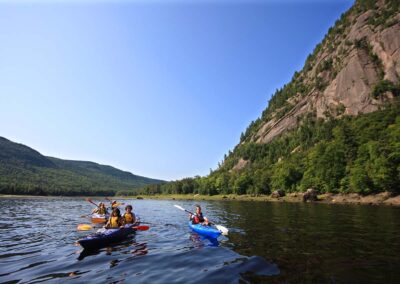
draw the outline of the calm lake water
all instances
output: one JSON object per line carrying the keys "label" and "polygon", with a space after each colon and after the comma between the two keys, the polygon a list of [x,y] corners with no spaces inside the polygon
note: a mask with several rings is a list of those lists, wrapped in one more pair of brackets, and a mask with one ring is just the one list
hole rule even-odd
{"label": "calm lake water", "polygon": [[219,238],[217,243],[201,237],[190,230],[187,224],[187,214],[172,206],[177,203],[187,209],[193,209],[195,201],[123,200],[134,206],[134,210],[144,221],[152,223],[149,231],[140,231],[119,244],[88,253],[74,243],[89,232],[76,232],[76,224],[91,223],[80,216],[92,210],[92,205],[82,199],[66,198],[0,198],[0,282],[19,283],[82,283],[86,282],[107,283],[311,283],[400,283],[400,208],[347,205],[268,203],[261,202],[207,201],[200,202],[206,217],[230,229],[229,236]]}

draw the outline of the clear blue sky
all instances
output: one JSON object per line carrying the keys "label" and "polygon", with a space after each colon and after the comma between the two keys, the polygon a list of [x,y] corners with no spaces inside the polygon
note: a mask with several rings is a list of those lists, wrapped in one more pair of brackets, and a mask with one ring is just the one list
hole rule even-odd
{"label": "clear blue sky", "polygon": [[239,140],[240,134],[264,110],[271,95],[291,79],[294,71],[301,69],[307,56],[339,16],[351,6],[354,1],[346,0],[294,1],[200,1],[62,1],[0,1],[0,136],[28,145],[45,155],[68,159],[87,160],[109,165],[141,175],[169,180],[198,175],[206,175]]}

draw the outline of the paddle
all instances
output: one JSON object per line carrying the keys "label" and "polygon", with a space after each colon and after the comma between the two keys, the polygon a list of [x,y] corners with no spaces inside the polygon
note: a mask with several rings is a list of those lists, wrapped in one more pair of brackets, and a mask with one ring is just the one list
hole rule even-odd
{"label": "paddle", "polygon": [[139,231],[144,231],[149,230],[150,227],[148,226],[133,226],[132,229],[141,230]]}
{"label": "paddle", "polygon": [[93,229],[93,227],[91,225],[87,224],[78,224],[77,229],[79,231],[84,231]]}
{"label": "paddle", "polygon": [[[221,225],[218,225],[212,222],[208,222],[213,225],[224,235],[228,235],[229,230],[225,227]],[[190,214],[194,215],[193,213],[189,211],[178,205],[173,205],[177,208]]]}
{"label": "paddle", "polygon": [[100,206],[95,203],[89,198],[88,198],[85,200],[91,203],[97,207],[98,207]]}
{"label": "paddle", "polygon": [[[80,231],[85,231],[94,229],[93,226],[92,226],[88,224],[80,224],[77,226],[77,230]],[[144,231],[149,230],[150,227],[148,226],[133,226],[132,229],[141,230],[139,231]]]}

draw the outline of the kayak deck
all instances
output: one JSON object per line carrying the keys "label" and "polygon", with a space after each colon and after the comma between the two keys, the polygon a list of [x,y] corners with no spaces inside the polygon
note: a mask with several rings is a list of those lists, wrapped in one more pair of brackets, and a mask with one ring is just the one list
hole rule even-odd
{"label": "kayak deck", "polygon": [[102,214],[92,214],[91,217],[91,222],[94,223],[105,223],[109,217],[109,216],[107,213],[106,215]]}
{"label": "kayak deck", "polygon": [[213,238],[218,238],[221,234],[222,233],[218,230],[214,228],[209,226],[205,226],[200,224],[192,224],[191,220],[190,222],[189,220],[189,226],[192,230],[201,235],[206,236]]}
{"label": "kayak deck", "polygon": [[114,243],[120,242],[128,236],[137,230],[131,227],[139,224],[129,224],[122,228],[112,229],[104,229],[104,231],[96,232],[98,233],[91,234],[77,241],[84,249],[92,250],[107,246]]}

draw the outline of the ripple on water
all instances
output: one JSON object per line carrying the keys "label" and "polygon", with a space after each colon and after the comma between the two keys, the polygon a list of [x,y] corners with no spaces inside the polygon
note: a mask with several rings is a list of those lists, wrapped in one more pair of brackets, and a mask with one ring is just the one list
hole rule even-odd
{"label": "ripple on water", "polygon": [[[92,210],[92,206],[83,200],[73,199],[50,199],[19,199],[15,202],[22,212],[30,211],[29,217],[12,210],[7,206],[11,203],[0,199],[0,214],[5,217],[0,224],[0,263],[1,267],[0,282],[11,281],[23,283],[62,282],[68,279],[71,282],[130,282],[141,283],[158,282],[165,283],[182,282],[189,283],[204,282],[209,280],[235,282],[246,279],[248,273],[263,275],[276,275],[279,271],[277,265],[266,262],[263,258],[245,257],[233,251],[233,246],[225,236],[218,241],[201,237],[190,231],[187,225],[187,215],[175,210],[170,202],[158,201],[133,201],[135,210],[143,220],[149,222],[151,230],[143,232],[138,232],[117,245],[95,251],[82,251],[79,246],[73,245],[77,240],[91,232],[76,232],[76,225],[80,223],[88,223],[88,219],[79,217]],[[209,210],[209,216],[215,214],[214,219],[219,222],[224,219],[217,215],[218,210],[213,203]],[[239,228],[232,233],[244,233]],[[62,212],[58,218],[47,216],[57,216],[56,212]]]}
{"label": "ripple on water", "polygon": [[[187,225],[188,215],[172,207],[177,201],[137,200],[126,200],[150,227],[149,231],[139,231],[119,244],[91,252],[84,251],[74,242],[91,232],[76,232],[76,226],[90,220],[80,217],[91,211],[92,205],[81,199],[68,198],[16,199],[0,199],[0,282],[21,283],[63,283],[67,280],[72,283],[96,282],[155,283],[220,283],[255,282],[296,283],[306,279],[310,282],[369,283],[400,283],[399,235],[400,227],[400,210],[395,208],[362,207],[342,206],[338,207],[310,204],[281,204],[238,202],[199,202],[207,216],[214,221],[231,229],[228,237],[221,236],[217,241],[201,237],[190,230]],[[194,208],[195,201],[180,201],[179,204],[188,209]],[[22,212],[29,212],[29,218]]]}

